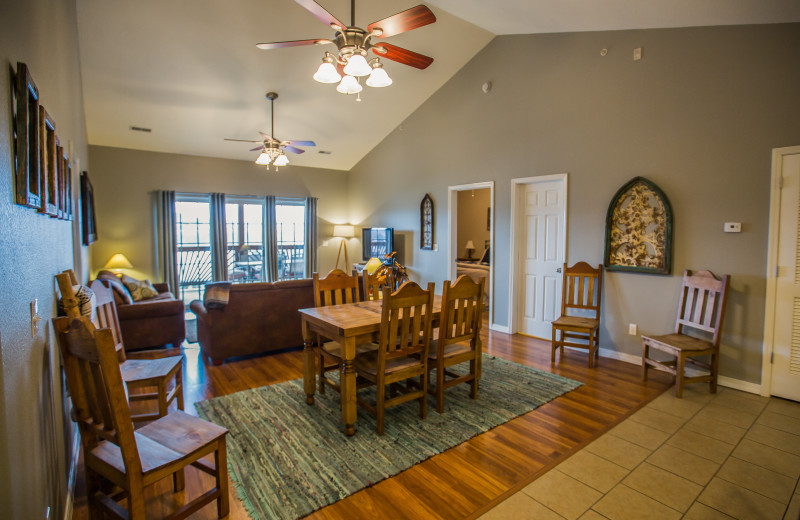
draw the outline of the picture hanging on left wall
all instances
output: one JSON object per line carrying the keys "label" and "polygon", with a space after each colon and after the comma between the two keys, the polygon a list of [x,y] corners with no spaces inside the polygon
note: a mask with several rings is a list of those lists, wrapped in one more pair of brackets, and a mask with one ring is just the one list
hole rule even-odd
{"label": "picture hanging on left wall", "polygon": [[94,204],[93,187],[86,171],[83,171],[80,176],[81,196],[81,208],[82,230],[83,245],[89,245],[93,243],[97,240],[97,231]]}
{"label": "picture hanging on left wall", "polygon": [[14,93],[13,99],[15,151],[16,203],[33,208],[39,209],[41,205],[40,156],[39,92],[25,63],[18,62],[12,85]]}

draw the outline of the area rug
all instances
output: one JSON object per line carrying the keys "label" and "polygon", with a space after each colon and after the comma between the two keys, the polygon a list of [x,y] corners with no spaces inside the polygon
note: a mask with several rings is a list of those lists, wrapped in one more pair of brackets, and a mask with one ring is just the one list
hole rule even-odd
{"label": "area rug", "polygon": [[[239,496],[252,519],[293,519],[301,517],[387,478],[492,428],[536,408],[583,384],[569,379],[484,354],[478,399],[470,400],[468,384],[447,390],[443,415],[436,412],[433,397],[429,395],[427,420],[419,419],[417,401],[387,409],[385,420],[385,436],[378,436],[375,430],[375,418],[359,408],[355,435],[349,438],[344,437],[337,392],[328,390],[324,396],[316,395],[315,406],[306,405],[302,379],[262,387],[195,403],[199,416],[230,429],[227,440],[230,475]],[[374,399],[374,388],[362,389],[364,398]]]}

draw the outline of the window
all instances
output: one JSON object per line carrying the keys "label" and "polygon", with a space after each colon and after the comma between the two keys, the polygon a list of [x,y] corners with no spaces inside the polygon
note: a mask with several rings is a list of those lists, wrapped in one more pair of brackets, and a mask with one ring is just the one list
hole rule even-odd
{"label": "window", "polygon": [[228,280],[235,283],[245,283],[265,281],[264,248],[264,204],[260,201],[248,201],[235,198],[228,198],[226,204],[227,264]]}
{"label": "window", "polygon": [[193,299],[201,299],[204,285],[212,280],[211,246],[210,241],[210,210],[207,196],[198,196],[182,195],[177,198],[175,205],[176,213],[177,240],[176,249],[179,278],[179,287],[180,297],[187,306]]}
{"label": "window", "polygon": [[291,199],[278,199],[276,203],[276,220],[278,267],[278,280],[305,278],[305,205],[303,200]]}

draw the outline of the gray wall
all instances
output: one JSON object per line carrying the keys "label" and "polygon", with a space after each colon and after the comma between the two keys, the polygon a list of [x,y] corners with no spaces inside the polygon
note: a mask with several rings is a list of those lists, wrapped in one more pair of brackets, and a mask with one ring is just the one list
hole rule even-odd
{"label": "gray wall", "polygon": [[[495,180],[495,321],[502,326],[508,323],[511,178],[569,172],[567,261],[602,262],[606,208],[617,189],[636,175],[644,176],[659,185],[670,199],[675,214],[673,276],[609,273],[605,277],[601,346],[640,357],[640,340],[627,334],[627,323],[638,323],[640,332],[660,333],[672,330],[682,270],[706,268],[733,276],[721,356],[721,375],[750,382],[760,382],[763,326],[771,148],[800,144],[800,24],[527,35],[497,37],[350,172],[351,221],[405,229],[413,245],[419,242],[419,202],[427,191],[435,199],[437,251],[406,250],[406,260],[415,279],[442,282],[446,275],[447,185]],[[721,229],[725,221],[742,221],[742,234],[724,234]],[[632,61],[633,48],[643,46],[643,60]],[[494,83],[490,94],[483,94],[480,86],[489,79]]]}
{"label": "gray wall", "polygon": [[[56,123],[56,130],[62,144],[73,149],[73,193],[77,192],[77,169],[86,167],[88,158],[79,71],[75,1],[28,0],[24,1],[5,1],[0,4],[0,52],[2,56],[0,119],[0,253],[0,519],[44,519],[47,506],[51,508],[51,518],[62,518],[66,496],[67,436],[63,400],[59,358],[50,320],[54,313],[54,274],[73,267],[73,223],[49,218],[14,203],[14,160],[9,69],[21,60],[29,66],[45,107]],[[29,303],[37,298],[42,321],[37,335],[31,336]],[[76,246],[75,255],[79,260],[82,256],[81,247]]]}
{"label": "gray wall", "polygon": [[[91,146],[89,151],[92,162],[91,180],[94,188],[99,239],[90,248],[91,274],[97,273],[114,253],[121,252],[127,256],[137,272],[142,276],[155,280],[159,279],[155,255],[155,221],[153,193],[157,190],[174,190],[180,192],[202,193],[219,192],[231,195],[273,195],[283,197],[318,197],[318,246],[331,237],[333,225],[347,222],[347,173],[339,171],[289,166],[270,171],[249,161],[243,161],[141,151],[109,147]],[[318,270],[325,273],[334,267],[339,241],[333,239],[327,247],[319,247]]]}

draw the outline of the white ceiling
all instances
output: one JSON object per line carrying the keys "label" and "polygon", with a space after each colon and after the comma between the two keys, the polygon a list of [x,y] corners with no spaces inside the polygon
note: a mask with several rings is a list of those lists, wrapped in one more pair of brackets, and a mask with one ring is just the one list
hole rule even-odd
{"label": "white ceiling", "polygon": [[[285,140],[314,140],[318,146],[301,155],[290,155],[291,164],[348,171],[488,43],[497,34],[511,34],[800,21],[800,0],[430,0],[427,4],[437,16],[437,23],[388,38],[384,41],[435,58],[433,65],[422,71],[383,59],[385,68],[395,83],[384,89],[364,88],[361,102],[311,78],[328,46],[310,46],[261,51],[254,44],[264,42],[333,37],[333,31],[292,0],[139,0],[135,2],[78,0],[79,38],[84,99],[89,144],[253,161],[258,153],[247,151],[255,145],[227,142],[223,138],[258,139],[257,131],[269,131],[269,102],[264,98],[267,91],[279,92],[275,105],[275,137]],[[356,25],[362,27],[416,5],[414,1],[362,0],[356,4]],[[350,22],[349,0],[318,0],[319,4],[342,21]],[[130,126],[152,128],[151,134],[131,131]]]}

